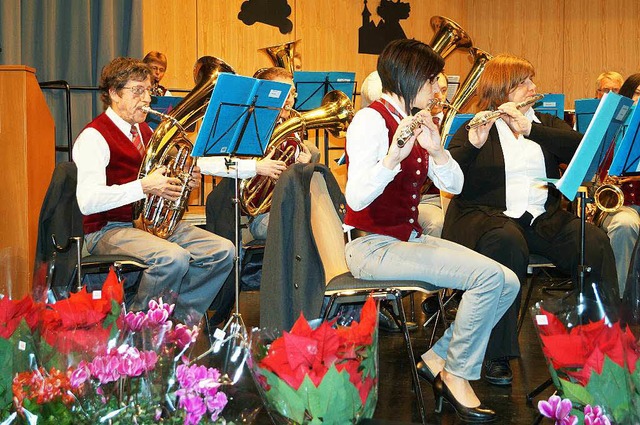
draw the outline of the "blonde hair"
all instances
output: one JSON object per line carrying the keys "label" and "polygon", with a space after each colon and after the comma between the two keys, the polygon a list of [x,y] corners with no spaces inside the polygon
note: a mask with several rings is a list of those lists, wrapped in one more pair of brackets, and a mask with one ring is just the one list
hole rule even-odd
{"label": "blonde hair", "polygon": [[167,66],[167,59],[166,55],[158,51],[149,51],[151,52],[147,53],[143,59],[143,63],[157,62],[161,64],[166,68]]}
{"label": "blonde hair", "polygon": [[510,92],[527,79],[535,76],[535,72],[533,66],[528,60],[509,54],[501,54],[496,56],[488,62],[479,80],[477,92],[479,97],[478,104],[479,109],[483,110],[488,109],[495,109],[500,105],[508,101],[508,97]]}
{"label": "blonde hair", "polygon": [[624,79],[620,73],[613,71],[602,72],[597,78],[596,81],[596,90],[600,89],[601,82],[606,79],[613,81],[618,83],[619,86],[622,86],[624,82]]}

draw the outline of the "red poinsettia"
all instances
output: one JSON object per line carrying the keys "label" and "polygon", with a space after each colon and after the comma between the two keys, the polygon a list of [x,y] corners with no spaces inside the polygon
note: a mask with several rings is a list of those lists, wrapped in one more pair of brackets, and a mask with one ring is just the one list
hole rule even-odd
{"label": "red poinsettia", "polygon": [[636,346],[635,339],[629,328],[622,329],[619,323],[610,324],[602,320],[572,327],[568,330],[557,317],[541,308],[540,315],[546,316],[547,324],[538,326],[543,346],[545,357],[551,361],[554,369],[564,369],[581,384],[585,385],[589,380],[593,369],[600,375],[603,367],[605,356],[621,367],[627,367],[633,374],[639,355]]}
{"label": "red poinsettia", "polygon": [[290,331],[284,332],[282,337],[275,340],[271,345],[266,356],[260,361],[259,366],[274,373],[296,391],[307,375],[315,386],[318,387],[332,364],[339,372],[346,371],[349,375],[349,381],[358,389],[363,405],[375,381],[370,375],[363,378],[362,357],[362,352],[364,348],[372,344],[374,332],[377,322],[377,310],[373,299],[369,298],[362,309],[360,322],[354,321],[350,326],[334,328],[335,322],[324,322],[315,329],[311,328],[302,313]]}
{"label": "red poinsettia", "polygon": [[108,339],[111,331],[110,326],[103,326],[104,321],[112,311],[112,302],[118,304],[122,303],[124,293],[122,283],[118,282],[115,272],[111,270],[100,292],[89,292],[84,288],[78,292],[71,294],[69,298],[49,305],[47,309],[42,313],[42,334],[47,343],[57,348],[61,353],[66,354],[73,351],[84,351],[91,353],[100,351]]}
{"label": "red poinsettia", "polygon": [[34,302],[31,296],[26,296],[18,301],[10,299],[6,296],[0,300],[0,337],[7,339],[11,337],[23,318],[32,331],[37,326],[40,311],[44,308],[43,304]]}

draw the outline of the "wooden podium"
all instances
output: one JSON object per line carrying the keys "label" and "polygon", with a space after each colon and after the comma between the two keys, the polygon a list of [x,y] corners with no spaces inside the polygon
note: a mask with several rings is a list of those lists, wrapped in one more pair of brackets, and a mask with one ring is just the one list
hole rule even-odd
{"label": "wooden podium", "polygon": [[3,173],[4,182],[0,197],[0,292],[15,299],[20,298],[31,292],[39,214],[43,199],[49,184],[55,163],[55,131],[54,122],[35,75],[35,69],[19,65],[2,65],[0,69],[0,140],[2,152],[0,156],[0,168]]}

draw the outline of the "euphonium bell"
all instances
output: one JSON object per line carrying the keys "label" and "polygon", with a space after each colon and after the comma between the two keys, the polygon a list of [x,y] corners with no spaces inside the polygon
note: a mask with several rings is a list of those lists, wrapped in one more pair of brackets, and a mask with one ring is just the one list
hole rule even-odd
{"label": "euphonium bell", "polygon": [[297,44],[301,41],[300,39],[295,41],[258,49],[258,51],[263,51],[269,56],[272,61],[274,66],[281,67],[289,71],[293,75],[295,69],[294,62],[295,49]]}
{"label": "euphonium bell", "polygon": [[[290,165],[295,161],[295,154],[299,144],[303,142],[305,131],[315,129],[326,129],[335,137],[340,138],[345,137],[347,128],[355,113],[351,100],[342,91],[331,91],[324,96],[320,107],[303,113],[293,112],[290,118],[277,125],[266,148],[267,154],[275,150],[272,160],[281,160]],[[262,176],[256,176],[249,179],[244,179],[240,185],[240,204],[244,212],[250,216],[255,216],[269,211],[276,181],[270,177]]]}
{"label": "euphonium bell", "polygon": [[600,228],[600,226],[609,213],[616,212],[624,203],[624,193],[620,187],[614,184],[602,184],[594,191],[594,203],[596,208],[593,212],[592,216],[588,216],[588,221]]}
{"label": "euphonium bell", "polygon": [[[204,116],[212,92],[220,73],[225,72],[236,73],[231,66],[218,59],[210,68],[206,69],[198,83],[169,114],[159,114],[163,119],[152,135],[150,140],[138,174],[139,180],[162,166],[166,167],[166,176],[180,179],[182,183],[181,195],[177,201],[169,201],[157,195],[149,195],[143,200],[136,202],[133,209],[133,222],[135,227],[142,229],[161,238],[167,238],[174,232],[185,211],[191,191],[189,184],[192,170],[196,164],[196,158],[191,157],[193,146],[184,129],[194,124]],[[150,109],[146,111],[153,113],[157,113]]]}

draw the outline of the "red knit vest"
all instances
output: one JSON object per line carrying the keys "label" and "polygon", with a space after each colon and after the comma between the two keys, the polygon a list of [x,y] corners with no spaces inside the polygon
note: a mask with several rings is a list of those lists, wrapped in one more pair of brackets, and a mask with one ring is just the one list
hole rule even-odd
{"label": "red knit vest", "polygon": [[[104,112],[91,122],[84,128],[95,128],[105,139],[110,149],[110,161],[106,168],[106,182],[107,186],[124,184],[136,180],[143,158],[132,142],[115,124]],[[91,233],[100,230],[110,221],[121,222],[132,222],[133,210],[133,205],[129,204],[111,210],[84,216],[83,221],[83,227],[85,234]],[[145,123],[140,123],[139,127],[143,142],[146,146],[152,134],[150,127]]]}
{"label": "red knit vest", "polygon": [[[418,206],[420,202],[420,191],[427,177],[429,153],[416,142],[409,156],[401,162],[401,170],[385,188],[382,194],[363,210],[354,211],[347,205],[344,223],[368,232],[391,236],[407,242],[413,229],[421,235],[422,229],[418,221]],[[398,124],[392,115],[382,103],[377,101],[368,106],[377,111],[384,119],[389,132],[389,145],[392,143]],[[350,162],[347,155],[347,167]]]}

